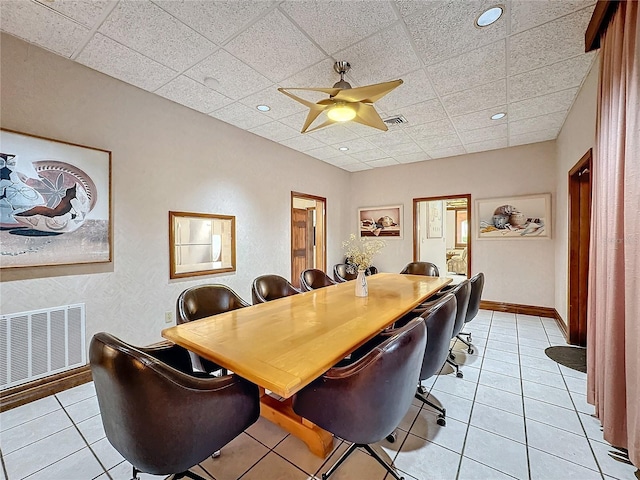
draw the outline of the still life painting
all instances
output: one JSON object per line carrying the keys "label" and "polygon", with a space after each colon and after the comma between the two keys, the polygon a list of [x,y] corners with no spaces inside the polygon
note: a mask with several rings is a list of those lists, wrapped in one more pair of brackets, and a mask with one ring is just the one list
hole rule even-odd
{"label": "still life painting", "polygon": [[2,129],[0,133],[0,247],[0,267],[4,268],[106,262],[111,261],[110,188],[110,165],[111,155],[109,151],[92,148]]}
{"label": "still life painting", "polygon": [[534,195],[476,200],[476,213],[478,220],[477,239],[498,238],[550,238],[551,206],[551,194],[546,193]]}
{"label": "still life painting", "polygon": [[402,238],[402,204],[395,206],[374,207],[358,208],[358,216],[360,237],[379,237]]}

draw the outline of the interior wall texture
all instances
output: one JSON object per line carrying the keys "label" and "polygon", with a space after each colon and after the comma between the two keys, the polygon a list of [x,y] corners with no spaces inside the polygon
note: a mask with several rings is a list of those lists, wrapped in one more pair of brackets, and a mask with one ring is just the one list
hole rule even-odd
{"label": "interior wall texture", "polygon": [[599,63],[598,55],[578,94],[556,141],[556,177],[557,181],[556,190],[559,201],[556,207],[556,231],[555,244],[556,248],[555,285],[555,307],[564,322],[568,323],[568,224],[569,220],[568,213],[569,200],[568,193],[568,173],[590,148],[595,148],[596,108],[597,98]]}
{"label": "interior wall texture", "polygon": [[[206,283],[225,283],[250,302],[250,284],[256,276],[270,272],[290,278],[290,227],[291,190],[327,198],[327,265],[341,261],[341,242],[349,232],[349,218],[341,213],[349,208],[350,173],[112,78],[7,35],[1,35],[1,124],[4,128],[112,151],[112,172],[113,263],[107,264],[29,268],[3,270],[0,286],[1,314],[85,302],[88,340],[97,331],[108,331],[134,344],[148,344],[159,340],[166,311],[174,311],[176,298],[186,287]],[[235,273],[169,281],[168,211],[172,210],[236,215],[237,269]]]}
{"label": "interior wall texture", "polygon": [[[413,198],[471,194],[472,208],[471,239],[472,273],[485,272],[483,300],[549,307],[554,307],[555,256],[555,231],[550,239],[476,239],[478,224],[474,201],[478,199],[546,193],[552,193],[552,216],[556,200],[555,161],[555,141],[545,142],[403,165],[380,168],[353,173],[351,211],[355,212],[358,207],[404,204],[403,239],[389,239],[382,255],[374,263],[383,271],[399,272],[407,263],[413,261]],[[355,213],[351,222],[352,231],[357,231],[357,221]]]}

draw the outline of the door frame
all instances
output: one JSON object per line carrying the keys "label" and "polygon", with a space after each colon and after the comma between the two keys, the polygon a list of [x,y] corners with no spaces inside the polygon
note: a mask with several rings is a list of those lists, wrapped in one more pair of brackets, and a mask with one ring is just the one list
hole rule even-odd
{"label": "door frame", "polygon": [[[588,278],[590,234],[590,217],[592,202],[593,163],[592,158],[592,149],[589,149],[583,156],[571,169],[568,174],[568,213],[569,219],[568,244],[568,274],[569,278],[568,293],[568,343],[576,345],[586,346],[587,325],[586,320],[586,309],[588,297]],[[581,207],[581,185],[580,176],[589,172],[588,189],[588,215]],[[586,255],[584,249],[586,243]]]}
{"label": "door frame", "polygon": [[453,195],[446,195],[430,197],[413,198],[413,261],[418,261],[418,230],[417,226],[419,221],[418,216],[418,203],[423,202],[461,198],[465,198],[467,201],[467,219],[468,225],[467,248],[467,279],[471,278],[472,234],[471,198],[471,194],[455,194]]}
{"label": "door frame", "polygon": [[[313,200],[317,202],[322,202],[323,207],[321,213],[317,207],[316,210],[316,265],[319,261],[322,263],[321,270],[326,271],[326,250],[327,237],[326,233],[327,229],[327,198],[294,191],[291,191],[290,204],[290,264],[291,280],[293,280],[294,273],[293,268],[294,264],[293,245],[294,224],[293,220],[294,198],[300,198],[308,200]],[[321,240],[320,251],[318,253],[318,239]],[[319,217],[322,221],[317,221]]]}

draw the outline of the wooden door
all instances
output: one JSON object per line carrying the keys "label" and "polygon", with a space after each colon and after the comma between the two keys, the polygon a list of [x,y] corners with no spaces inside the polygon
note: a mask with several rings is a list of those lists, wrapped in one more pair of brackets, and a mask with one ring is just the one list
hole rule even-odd
{"label": "wooden door", "polygon": [[592,154],[591,150],[569,171],[569,310],[568,314],[569,326],[569,343],[575,345],[586,346],[587,332],[587,310],[589,254],[590,234]]}
{"label": "wooden door", "polygon": [[307,267],[308,218],[308,214],[306,209],[292,208],[292,273],[291,282],[295,287],[300,287],[300,275]]}

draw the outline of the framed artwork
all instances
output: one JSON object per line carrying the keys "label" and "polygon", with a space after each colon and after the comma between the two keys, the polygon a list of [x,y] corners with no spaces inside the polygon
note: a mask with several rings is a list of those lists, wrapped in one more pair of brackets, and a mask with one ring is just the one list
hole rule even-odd
{"label": "framed artwork", "polygon": [[169,211],[170,279],[236,271],[235,231],[235,216]]}
{"label": "framed artwork", "polygon": [[402,238],[403,205],[397,205],[395,206],[372,207],[358,208],[358,217],[360,237],[374,237],[397,238]]}
{"label": "framed artwork", "polygon": [[443,201],[438,200],[428,202],[428,238],[442,238],[443,232]]}
{"label": "framed artwork", "polygon": [[476,239],[523,239],[528,238],[551,239],[551,193],[531,195],[476,200],[475,205],[478,222],[476,226]]}
{"label": "framed artwork", "polygon": [[9,268],[110,262],[112,257],[111,192],[111,152],[104,150],[60,141],[0,128],[0,245],[0,268]]}

